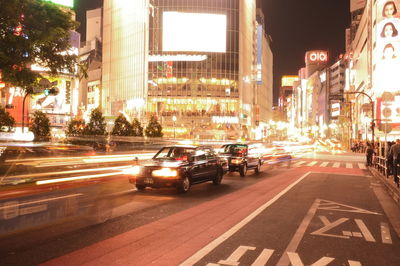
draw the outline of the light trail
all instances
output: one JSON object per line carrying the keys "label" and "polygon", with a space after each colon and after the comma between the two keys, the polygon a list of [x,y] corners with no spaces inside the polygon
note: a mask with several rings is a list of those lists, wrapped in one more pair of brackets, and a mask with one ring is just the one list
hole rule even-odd
{"label": "light trail", "polygon": [[61,178],[45,180],[36,181],[36,185],[42,185],[46,184],[59,183],[73,181],[88,179],[92,179],[96,178],[105,177],[115,176],[116,175],[123,174],[122,170],[121,172],[117,173],[113,173],[101,174],[93,175],[79,176],[73,177]]}
{"label": "light trail", "polygon": [[122,170],[130,168],[130,166],[120,166],[116,167],[112,167],[98,168],[85,169],[71,170],[67,171],[49,172],[33,174],[30,174],[14,176],[6,177],[9,178],[16,178],[16,179],[20,178],[39,177],[53,175],[60,175],[69,174],[86,172],[101,171],[120,170]]}

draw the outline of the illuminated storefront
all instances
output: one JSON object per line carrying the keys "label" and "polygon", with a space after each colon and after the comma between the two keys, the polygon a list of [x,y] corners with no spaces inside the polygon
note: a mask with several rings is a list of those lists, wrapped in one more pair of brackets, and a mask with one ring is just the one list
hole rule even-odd
{"label": "illuminated storefront", "polygon": [[[252,71],[255,67],[254,48],[253,35],[255,31],[255,1],[225,1],[221,3],[216,1],[205,2],[192,0],[162,1],[150,1],[149,68],[147,110],[147,116],[156,115],[160,118],[166,136],[201,138],[234,139],[241,137],[250,137],[251,129],[255,124],[256,105],[254,99],[256,84],[256,77]],[[238,32],[243,28],[242,35]]]}

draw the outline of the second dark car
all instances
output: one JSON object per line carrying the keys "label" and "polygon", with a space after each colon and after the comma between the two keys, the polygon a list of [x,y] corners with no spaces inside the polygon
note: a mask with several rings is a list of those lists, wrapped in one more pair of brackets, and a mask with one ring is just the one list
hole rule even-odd
{"label": "second dark car", "polygon": [[143,190],[147,187],[155,188],[170,187],[176,187],[179,192],[187,192],[192,185],[205,182],[212,181],[216,186],[221,183],[224,173],[223,166],[219,159],[211,149],[192,146],[170,146],[160,149],[152,159],[140,165],[135,165],[132,169],[129,181],[134,184],[138,190]]}
{"label": "second dark car", "polygon": [[246,175],[248,169],[254,169],[255,172],[258,173],[261,171],[262,161],[258,152],[250,147],[246,144],[226,144],[221,147],[219,156],[228,162],[228,167],[230,172],[238,171],[242,177]]}

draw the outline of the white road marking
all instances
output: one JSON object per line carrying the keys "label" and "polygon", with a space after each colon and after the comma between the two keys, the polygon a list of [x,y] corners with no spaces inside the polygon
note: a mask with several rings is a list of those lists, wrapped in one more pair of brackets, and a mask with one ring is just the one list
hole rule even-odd
{"label": "white road marking", "polygon": [[376,242],[375,238],[374,238],[369,230],[363,221],[359,219],[355,219],[355,221],[360,230],[364,237],[366,241],[371,242]]}
{"label": "white road marking", "polygon": [[255,261],[251,266],[262,266],[266,265],[272,255],[274,251],[275,250],[268,249],[264,249],[257,259]]}
{"label": "white road marking", "polygon": [[299,161],[301,162],[296,162],[298,163],[294,164],[294,167],[300,167],[301,165],[306,163],[306,161]]}
{"label": "white road marking", "polygon": [[329,210],[336,211],[349,212],[360,213],[364,214],[381,215],[381,214],[374,212],[369,211],[364,209],[359,208],[348,205],[342,204],[335,202],[327,200],[321,200],[321,202],[318,208],[318,209],[323,210]]}
{"label": "white road marking", "polygon": [[[330,221],[329,224],[325,225],[321,228],[311,233],[311,235],[315,235],[333,237],[338,238],[349,239],[349,236],[344,235],[340,235],[326,234],[326,232],[348,221],[350,219],[348,218],[341,218],[331,223]],[[326,222],[327,218],[323,216],[320,216],[319,217],[322,221],[322,217],[325,219]]]}
{"label": "white road marking", "polygon": [[393,244],[390,232],[389,225],[386,223],[381,222],[381,231],[382,243],[387,244]]}
{"label": "white road marking", "polygon": [[324,162],[319,166],[322,167],[328,167],[326,166],[330,163],[328,162]]}
{"label": "white road marking", "polygon": [[358,163],[359,168],[363,170],[367,169],[365,165],[366,164],[360,163]]}
{"label": "white road marking", "polygon": [[333,168],[339,168],[340,167],[340,163],[337,162],[333,164]]}
{"label": "white road marking", "polygon": [[348,260],[349,266],[362,266],[362,264],[358,261],[356,261]]}
{"label": "white road marking", "polygon": [[313,166],[317,164],[319,162],[316,161],[314,161],[306,165],[309,166]]}
{"label": "white road marking", "polygon": [[355,237],[361,238],[364,236],[359,232],[352,232],[352,235]]}
{"label": "white road marking", "polygon": [[[287,247],[284,253],[284,254],[288,254],[290,252],[295,252],[297,249],[305,233],[305,232],[314,216],[318,208],[320,201],[319,199],[316,199],[306,215],[297,230],[294,236]],[[289,256],[287,256],[283,255],[280,259],[277,264],[277,266],[285,266],[289,265],[290,261]]]}
{"label": "white road marking", "polygon": [[[287,254],[292,265],[293,266],[304,266],[304,265],[300,258],[298,254],[293,252],[288,252]],[[323,257],[316,262],[311,265],[312,266],[325,266],[335,260],[335,258],[327,257]],[[278,264],[279,266],[279,263]]]}
{"label": "white road marking", "polygon": [[350,168],[349,169],[353,168],[353,164],[351,163],[346,163],[346,168]]}
{"label": "white road marking", "polygon": [[[186,266],[193,265],[199,261],[205,256],[212,251],[218,246],[237,232],[256,217],[267,208],[275,202],[281,197],[285,194],[296,185],[309,175],[312,173],[308,172],[292,184],[282,191],[272,199],[260,207],[244,219],[230,229],[226,232],[190,257],[179,265]],[[306,227],[304,230],[305,231]]]}
{"label": "white road marking", "polygon": [[253,250],[257,249],[255,247],[245,246],[240,246],[225,260],[221,260],[217,263],[220,264],[232,266],[238,266],[240,258],[249,250]]}
{"label": "white road marking", "polygon": [[352,232],[347,231],[343,231],[342,233],[344,236],[348,236],[349,237],[353,236]]}

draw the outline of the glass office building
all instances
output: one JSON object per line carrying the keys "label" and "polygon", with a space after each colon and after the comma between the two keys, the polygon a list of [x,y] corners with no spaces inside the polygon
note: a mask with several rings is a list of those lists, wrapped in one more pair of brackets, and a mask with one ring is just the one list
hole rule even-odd
{"label": "glass office building", "polygon": [[255,82],[253,77],[255,64],[255,1],[229,0],[154,0],[150,2],[149,27],[149,46],[147,116],[157,115],[162,123],[165,135],[169,136],[202,138],[233,139],[246,136],[253,122],[252,117]]}

